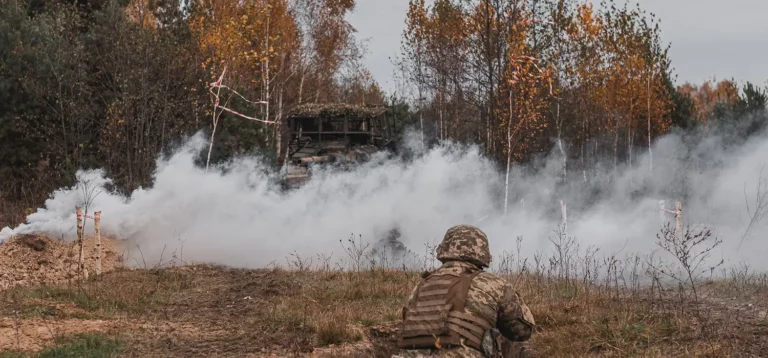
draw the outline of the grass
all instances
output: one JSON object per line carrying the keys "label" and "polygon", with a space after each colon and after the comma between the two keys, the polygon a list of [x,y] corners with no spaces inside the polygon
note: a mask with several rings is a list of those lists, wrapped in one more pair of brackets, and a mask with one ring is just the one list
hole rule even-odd
{"label": "grass", "polygon": [[68,340],[67,342],[60,345],[43,350],[38,356],[40,358],[92,358],[113,357],[121,353],[123,348],[120,341],[102,334],[82,334]]}
{"label": "grass", "polygon": [[[130,344],[124,344],[99,335],[72,341],[38,353],[59,356],[74,352],[76,356],[98,356],[123,349],[128,356],[178,356],[221,355],[240,356],[258,352],[272,352],[280,356],[299,355],[332,347],[367,347],[368,351],[323,353],[319,356],[385,356],[393,351],[397,326],[405,300],[420,278],[418,272],[381,268],[341,271],[329,269],[329,264],[314,270],[303,264],[292,270],[278,268],[254,270],[231,269],[218,266],[200,265],[151,270],[120,270],[77,284],[16,288],[0,293],[0,318],[52,322],[67,320],[125,322],[120,333],[126,335]],[[709,277],[696,283],[697,295],[692,294],[689,284],[670,285],[658,275],[653,259],[629,255],[625,258],[595,256],[596,250],[581,252],[567,248],[576,247],[561,238],[557,247],[566,248],[549,258],[537,257],[532,266],[510,254],[502,255],[493,271],[510,281],[530,307],[537,322],[537,331],[527,344],[540,356],[571,357],[593,356],[684,357],[758,356],[768,350],[768,320],[758,318],[768,306],[758,299],[768,293],[768,276],[751,273],[748,267],[726,271],[717,279]],[[7,353],[0,358],[13,357],[15,353]]]}
{"label": "grass", "polygon": [[[172,296],[173,292],[183,290],[191,285],[191,277],[182,273],[160,270],[143,270],[139,271],[122,270],[103,275],[99,280],[93,278],[86,282],[63,285],[48,285],[28,287],[17,287],[0,294],[6,303],[25,302],[30,304],[23,305],[22,312],[26,316],[63,314],[67,317],[78,318],[112,318],[118,316],[130,317],[140,315],[155,307],[163,305]],[[65,304],[74,309],[63,312],[56,308],[56,304]],[[0,307],[0,313],[5,313],[14,306],[6,305],[4,310]]]}
{"label": "grass", "polygon": [[279,269],[269,270],[241,270],[202,265],[158,270],[126,270],[109,273],[79,284],[27,287],[19,287],[0,293],[0,315],[14,318],[14,312],[23,312],[21,318],[108,320],[126,319],[160,325],[169,322],[180,327],[204,328],[204,332],[193,332],[184,337],[161,337],[172,342],[162,341],[148,332],[141,333],[159,350],[168,345],[177,348],[194,341],[213,349],[225,349],[235,340],[243,340],[242,351],[270,349],[276,346],[293,351],[308,352],[314,348],[362,341],[365,327],[381,325],[399,317],[401,304],[418,278],[418,274],[401,271],[329,272],[306,271],[296,272]]}
{"label": "grass", "polygon": [[[398,322],[401,306],[419,277],[413,272],[382,270],[356,272],[265,270],[240,270],[206,266],[194,266],[154,271],[139,270],[115,272],[79,285],[49,286],[18,288],[4,294],[22,308],[41,307],[41,303],[77,308],[91,314],[83,319],[129,317],[144,322],[170,322],[193,325],[201,329],[189,334],[172,335],[159,339],[150,332],[134,333],[134,340],[151,352],[167,350],[178,353],[193,342],[203,346],[187,352],[217,352],[238,343],[241,353],[266,349],[277,349],[306,353],[316,348],[358,343],[371,339],[371,330]],[[591,354],[606,356],[725,356],[737,354],[743,345],[751,342],[729,333],[744,328],[696,305],[686,296],[680,301],[679,292],[663,291],[661,297],[648,289],[630,289],[526,273],[506,275],[530,306],[537,321],[537,332],[529,343],[538,353],[548,356],[581,356]],[[48,356],[104,356],[119,349],[119,345],[103,336],[85,336],[42,352]],[[713,287],[713,294],[736,283],[722,281],[702,287]],[[392,347],[391,336],[378,343]],[[58,319],[70,316],[49,314],[49,318]]]}
{"label": "grass", "polygon": [[46,348],[39,352],[12,352],[0,353],[0,358],[24,358],[28,357],[45,358],[98,358],[115,357],[124,351],[123,343],[118,339],[102,334],[80,334],[62,339],[60,344]]}

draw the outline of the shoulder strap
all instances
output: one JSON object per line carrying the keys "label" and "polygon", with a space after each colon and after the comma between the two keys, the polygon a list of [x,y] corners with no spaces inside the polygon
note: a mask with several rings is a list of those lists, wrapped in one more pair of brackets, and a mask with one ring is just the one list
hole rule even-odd
{"label": "shoulder strap", "polygon": [[454,298],[453,306],[455,310],[462,312],[463,313],[471,283],[474,278],[482,272],[480,269],[476,271],[462,274],[457,289],[457,294]]}

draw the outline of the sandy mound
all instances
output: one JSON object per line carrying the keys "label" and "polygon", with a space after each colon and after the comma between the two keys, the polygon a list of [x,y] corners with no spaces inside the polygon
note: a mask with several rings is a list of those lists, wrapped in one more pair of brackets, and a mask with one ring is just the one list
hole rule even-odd
{"label": "sandy mound", "polygon": [[[0,243],[0,290],[15,286],[22,285],[65,282],[76,277],[79,254],[79,247],[76,242],[68,242],[50,237],[42,234],[21,234],[13,237],[4,243]],[[122,264],[122,250],[119,244],[115,239],[102,236],[102,272],[109,272]],[[95,271],[96,256],[95,247],[95,238],[86,236],[84,245],[85,267],[88,273],[92,275]]]}

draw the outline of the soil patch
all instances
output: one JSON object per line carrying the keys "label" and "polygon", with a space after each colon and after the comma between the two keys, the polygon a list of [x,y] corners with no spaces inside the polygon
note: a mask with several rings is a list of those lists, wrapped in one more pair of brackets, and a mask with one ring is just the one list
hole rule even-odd
{"label": "soil patch", "polygon": [[[21,234],[13,237],[0,245],[0,290],[18,286],[62,283],[74,279],[78,274],[79,246],[76,242],[68,242],[42,234]],[[102,272],[109,272],[122,265],[122,250],[119,242],[113,238],[102,236]],[[84,241],[85,270],[92,275],[95,271],[96,263],[95,237],[86,237]]]}

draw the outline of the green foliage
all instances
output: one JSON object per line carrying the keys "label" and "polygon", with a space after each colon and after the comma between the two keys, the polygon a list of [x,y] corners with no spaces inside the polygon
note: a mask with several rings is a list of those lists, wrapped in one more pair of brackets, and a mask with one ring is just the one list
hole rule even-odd
{"label": "green foliage", "polygon": [[765,91],[749,82],[747,82],[743,89],[743,96],[738,104],[740,112],[749,113],[767,110],[768,96]]}
{"label": "green foliage", "polygon": [[725,121],[734,123],[742,127],[743,136],[748,137],[760,132],[765,129],[768,124],[768,95],[765,90],[760,88],[749,82],[747,82],[742,88],[741,92],[737,93],[735,98],[732,102],[722,101],[716,104],[711,115],[712,119],[716,121]]}
{"label": "green foliage", "polygon": [[104,358],[117,356],[124,351],[124,346],[122,341],[104,334],[98,333],[86,333],[68,337],[63,340],[59,338],[56,345],[35,353],[15,351],[4,352],[0,353],[0,358],[24,358],[28,357],[45,358]]}
{"label": "green foliage", "polygon": [[[128,19],[124,10],[128,1],[105,0],[87,3],[19,1],[3,2],[0,6],[0,164],[0,176],[6,179],[0,185],[0,199],[9,202],[20,202],[25,207],[37,207],[53,189],[74,184],[77,169],[104,168],[122,190],[127,191],[148,183],[158,154],[181,137],[206,126],[204,108],[208,101],[201,80],[206,77],[199,65],[197,49],[180,11],[165,11],[159,19],[169,26],[157,29],[142,28]],[[173,7],[172,2],[162,1],[158,9]],[[3,215],[3,220],[9,220],[10,215]]]}
{"label": "green foliage", "polygon": [[38,356],[40,358],[95,358],[112,357],[116,356],[123,351],[123,347],[120,341],[103,334],[83,334],[70,338],[66,343],[43,350]]}
{"label": "green foliage", "polygon": [[404,98],[398,97],[393,94],[387,101],[387,110],[386,115],[393,123],[394,130],[396,135],[399,136],[409,127],[418,124],[418,117]]}
{"label": "green foliage", "polygon": [[0,353],[0,358],[25,358],[28,356],[27,355],[21,352],[2,352],[4,353]]}
{"label": "green foliage", "polygon": [[684,129],[691,129],[698,125],[694,117],[695,111],[695,104],[690,96],[682,92],[674,86],[668,75],[665,78],[665,88],[670,94],[672,101],[672,108],[670,112],[671,122],[673,127]]}
{"label": "green foliage", "polygon": [[[195,18],[207,18],[208,5],[221,5],[221,1],[210,2],[167,0],[86,0],[72,1],[11,0],[0,2],[0,178],[0,200],[3,210],[0,225],[16,225],[23,220],[23,208],[38,208],[54,189],[74,185],[76,170],[101,168],[115,181],[117,191],[125,192],[150,185],[158,156],[166,154],[194,133],[212,131],[212,102],[208,92],[209,81],[218,76],[221,70],[203,66],[211,56],[202,45],[210,33],[195,31]],[[324,1],[322,6],[342,6],[329,13],[322,7],[324,20],[301,25],[321,27],[311,30],[322,39],[322,44],[299,51],[302,42],[293,35],[295,21],[310,21],[284,9],[280,26],[271,28],[272,74],[266,83],[261,76],[261,64],[255,62],[246,68],[230,68],[231,85],[249,98],[270,100],[269,119],[275,120],[297,103],[303,87],[305,102],[347,100],[380,103],[382,96],[375,83],[361,68],[346,68],[361,55],[347,56],[356,46],[348,37],[348,28],[334,28],[345,24],[343,15],[354,2],[333,5]],[[274,165],[278,143],[285,149],[285,139],[279,142],[275,127],[224,114],[217,132],[212,158],[214,163],[223,163],[237,156],[259,154]],[[236,98],[227,106],[250,116],[266,117],[265,106],[247,104]],[[261,35],[243,40],[247,51],[260,47]],[[351,71],[348,81],[336,79],[343,69]],[[220,19],[213,19],[212,24],[227,23],[226,14]],[[254,11],[264,10],[254,2]]]}

